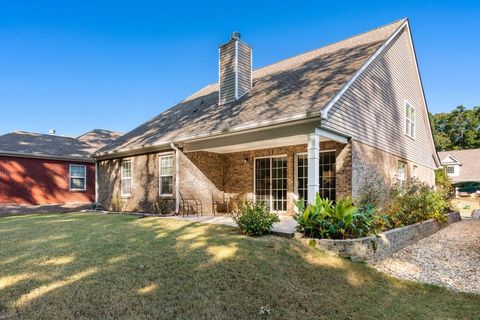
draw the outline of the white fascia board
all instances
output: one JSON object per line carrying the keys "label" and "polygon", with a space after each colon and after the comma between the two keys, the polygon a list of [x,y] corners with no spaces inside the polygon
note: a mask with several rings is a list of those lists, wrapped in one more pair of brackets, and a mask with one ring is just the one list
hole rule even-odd
{"label": "white fascia board", "polygon": [[318,135],[343,144],[347,144],[349,140],[349,137],[346,136],[332,131],[331,130],[327,130],[320,127],[315,129],[315,133]]}
{"label": "white fascia board", "polygon": [[321,116],[324,120],[328,118],[328,112],[350,87],[372,62],[376,59],[397,36],[407,25],[408,28],[408,20],[405,21],[382,45],[364,64],[352,77],[350,80],[345,83],[341,90],[336,93],[336,94],[321,111]]}

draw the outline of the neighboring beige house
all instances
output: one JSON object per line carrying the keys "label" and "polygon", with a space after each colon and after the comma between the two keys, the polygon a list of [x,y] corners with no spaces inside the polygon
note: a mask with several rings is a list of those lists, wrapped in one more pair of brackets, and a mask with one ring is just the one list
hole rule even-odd
{"label": "neighboring beige house", "polygon": [[98,161],[99,204],[109,208],[120,199],[124,210],[153,211],[163,199],[168,199],[175,204],[174,210],[180,210],[184,199],[201,200],[203,213],[212,213],[212,199],[243,197],[258,201],[265,201],[273,211],[292,213],[294,196],[312,200],[317,192],[330,199],[356,194],[363,181],[369,178],[374,167],[389,181],[415,177],[434,185],[434,169],[441,167],[434,145],[408,20],[404,19],[362,34],[290,58],[252,71],[252,48],[241,40],[239,33],[233,33],[231,39],[219,48],[219,83],[209,85],[103,148],[94,155]]}
{"label": "neighboring beige house", "polygon": [[480,149],[472,149],[468,150],[456,150],[440,152],[438,153],[442,164],[444,167],[453,184],[468,183],[480,183]]}

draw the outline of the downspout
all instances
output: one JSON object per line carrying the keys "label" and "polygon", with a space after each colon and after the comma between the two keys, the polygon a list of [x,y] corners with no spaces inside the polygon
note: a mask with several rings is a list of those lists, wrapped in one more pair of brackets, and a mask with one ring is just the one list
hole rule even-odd
{"label": "downspout", "polygon": [[180,188],[179,190],[180,183],[179,164],[180,152],[178,148],[176,147],[174,143],[170,143],[171,148],[175,150],[175,212],[178,214],[180,210]]}
{"label": "downspout", "polygon": [[98,205],[98,191],[99,187],[98,182],[98,162],[96,159],[95,164],[95,209]]}

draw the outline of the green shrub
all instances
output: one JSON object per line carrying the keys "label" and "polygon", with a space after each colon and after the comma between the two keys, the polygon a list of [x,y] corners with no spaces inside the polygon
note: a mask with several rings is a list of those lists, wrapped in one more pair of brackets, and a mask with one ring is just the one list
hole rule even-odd
{"label": "green shrub", "polygon": [[123,199],[119,196],[117,196],[111,199],[110,207],[113,212],[121,212],[123,209],[125,204]]}
{"label": "green shrub", "polygon": [[451,191],[452,191],[452,187],[451,180],[447,173],[446,172],[445,168],[443,168],[435,170],[435,185],[441,187],[446,190]]}
{"label": "green shrub", "polygon": [[392,227],[399,227],[412,224],[430,219],[434,219],[441,222],[446,221],[446,213],[451,209],[448,194],[446,190],[440,188],[437,190],[422,182],[413,180],[402,183],[398,183],[391,188],[389,205],[385,208],[384,213],[388,218]]}
{"label": "green shrub", "polygon": [[327,199],[323,199],[317,194],[316,198],[314,203],[310,204],[305,208],[303,206],[303,201],[295,202],[299,213],[295,217],[297,221],[297,230],[310,237],[334,239],[341,239],[362,237],[374,233],[381,229],[382,224],[377,222],[379,217],[375,208],[371,207],[359,209],[353,205],[351,198],[339,199],[335,204]]}
{"label": "green shrub", "polygon": [[266,234],[270,232],[273,226],[273,224],[280,221],[278,214],[270,212],[266,204],[262,202],[258,203],[250,202],[243,202],[240,206],[238,210],[233,214],[233,219],[241,231],[248,235],[261,235]]}

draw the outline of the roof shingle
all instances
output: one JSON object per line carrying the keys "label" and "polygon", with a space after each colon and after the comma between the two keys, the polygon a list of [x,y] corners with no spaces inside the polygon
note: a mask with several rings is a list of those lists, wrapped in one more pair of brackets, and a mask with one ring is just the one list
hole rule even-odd
{"label": "roof shingle", "polygon": [[0,154],[16,154],[28,156],[28,155],[42,157],[40,156],[80,159],[89,159],[93,152],[120,137],[121,133],[99,129],[95,129],[84,134],[76,138],[28,132],[22,131],[18,131],[6,134],[0,136]]}
{"label": "roof shingle", "polygon": [[264,121],[280,121],[285,118],[299,115],[312,116],[319,115],[320,111],[381,46],[405,21],[404,19],[376,29],[318,49],[307,52],[253,71],[253,89],[237,101],[229,104],[218,105],[218,84],[208,85],[181,102],[131,131],[112,143],[98,150],[96,154],[101,154],[128,149],[135,149],[168,142],[201,134],[221,133],[236,127],[255,124]]}

